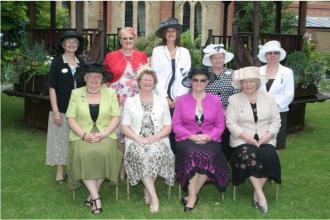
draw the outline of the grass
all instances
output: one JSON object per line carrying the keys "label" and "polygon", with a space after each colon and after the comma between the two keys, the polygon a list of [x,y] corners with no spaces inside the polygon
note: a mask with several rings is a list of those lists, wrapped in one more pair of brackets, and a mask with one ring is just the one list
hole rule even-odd
{"label": "grass", "polygon": [[1,165],[1,218],[28,219],[40,218],[65,219],[114,218],[119,219],[146,218],[207,219],[213,218],[258,219],[262,218],[319,219],[330,217],[330,140],[329,136],[330,120],[330,102],[308,104],[306,111],[306,127],[304,131],[289,136],[286,150],[281,152],[282,178],[282,184],[279,191],[279,199],[275,201],[275,184],[268,183],[265,190],[270,209],[269,213],[264,215],[250,206],[251,194],[251,188],[247,182],[237,188],[237,197],[235,201],[232,200],[232,185],[229,185],[225,194],[225,199],[221,200],[220,194],[213,185],[207,185],[201,190],[199,203],[193,213],[184,213],[178,198],[178,186],[172,187],[172,195],[169,201],[167,197],[167,188],[161,180],[156,182],[161,204],[161,213],[151,215],[143,201],[142,185],[131,188],[131,198],[127,201],[126,190],[126,183],[121,183],[119,187],[119,200],[115,202],[115,188],[104,185],[101,192],[104,211],[101,215],[95,216],[91,214],[89,210],[82,205],[87,193],[83,187],[76,192],[76,199],[72,201],[72,193],[65,184],[59,185],[55,184],[55,167],[45,166],[45,155],[46,133],[26,126],[23,121],[23,113],[24,102],[22,98],[10,97],[2,94],[1,117],[2,144],[1,153],[2,158]]}

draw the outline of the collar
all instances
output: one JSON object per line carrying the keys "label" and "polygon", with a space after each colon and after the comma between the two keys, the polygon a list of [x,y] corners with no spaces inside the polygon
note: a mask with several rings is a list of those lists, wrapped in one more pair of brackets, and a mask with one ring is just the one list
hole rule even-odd
{"label": "collar", "polygon": [[[68,63],[68,60],[66,56],[65,55],[64,53],[62,56],[62,58],[64,63]],[[78,58],[75,56],[75,63],[78,64],[80,63]]]}

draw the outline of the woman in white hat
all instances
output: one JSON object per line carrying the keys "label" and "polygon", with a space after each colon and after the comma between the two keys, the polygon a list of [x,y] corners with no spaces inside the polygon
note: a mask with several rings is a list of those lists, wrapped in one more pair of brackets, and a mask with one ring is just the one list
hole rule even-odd
{"label": "woman in white hat", "polygon": [[233,185],[237,185],[243,182],[248,177],[254,189],[252,201],[252,207],[259,208],[262,213],[268,212],[268,207],[265,195],[262,188],[268,179],[272,179],[277,183],[281,183],[281,170],[279,158],[275,148],[276,140],[276,136],[280,127],[280,115],[274,98],[269,94],[258,90],[259,87],[264,85],[267,77],[259,75],[259,67],[245,67],[234,72],[233,86],[243,91],[230,97],[228,106],[226,110],[226,124],[231,133],[230,140],[230,146],[235,149],[231,156],[230,161],[232,169],[232,179]]}
{"label": "woman in white hat", "polygon": [[[227,108],[228,102],[228,98],[232,95],[241,91],[236,89],[232,86],[233,70],[228,68],[225,68],[224,65],[230,62],[233,58],[234,54],[226,51],[223,44],[210,44],[203,50],[204,54],[205,54],[202,61],[203,65],[207,66],[210,72],[210,76],[209,83],[205,89],[205,91],[213,94],[219,97],[223,104],[224,110]],[[225,154],[227,159],[229,159],[231,153],[231,149],[229,145],[229,140],[230,134],[227,128],[226,128],[222,136],[222,141],[224,154]]]}
{"label": "woman in white hat", "polygon": [[277,137],[276,149],[279,150],[284,149],[286,146],[287,120],[287,114],[289,110],[288,105],[293,101],[294,95],[294,79],[292,70],[280,64],[280,61],[284,60],[286,56],[286,52],[281,46],[280,42],[274,40],[268,42],[262,46],[259,46],[260,50],[259,51],[258,57],[261,62],[266,63],[266,65],[260,67],[260,75],[266,75],[269,79],[266,85],[261,86],[259,90],[266,92],[266,91],[273,95],[278,106],[280,112],[281,120],[281,127],[279,133]]}

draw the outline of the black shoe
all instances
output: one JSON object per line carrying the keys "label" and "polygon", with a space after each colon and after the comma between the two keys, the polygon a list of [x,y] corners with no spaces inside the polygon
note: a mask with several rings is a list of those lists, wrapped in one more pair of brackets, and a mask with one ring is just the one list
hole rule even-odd
{"label": "black shoe", "polygon": [[190,207],[184,206],[184,212],[189,212],[193,210],[196,206],[198,202],[199,198],[198,194],[195,196],[197,197],[195,203],[193,207]]}
{"label": "black shoe", "polygon": [[183,207],[184,206],[185,207],[187,203],[187,201],[184,197],[181,199],[181,203]]}
{"label": "black shoe", "polygon": [[95,206],[95,209],[92,209],[92,214],[99,214],[104,210],[100,207],[97,207],[97,205],[96,201],[101,199],[99,198],[95,199],[93,199],[91,200]]}

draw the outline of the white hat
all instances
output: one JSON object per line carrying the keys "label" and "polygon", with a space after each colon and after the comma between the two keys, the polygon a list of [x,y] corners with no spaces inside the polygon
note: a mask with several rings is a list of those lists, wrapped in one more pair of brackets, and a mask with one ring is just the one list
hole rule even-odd
{"label": "white hat", "polygon": [[203,51],[205,54],[202,61],[203,65],[208,66],[212,66],[210,58],[212,55],[222,53],[225,55],[224,64],[228,63],[229,62],[233,59],[234,55],[233,53],[228,52],[224,49],[224,45],[222,44],[211,44],[204,48]]}
{"label": "white hat", "polygon": [[280,61],[284,60],[286,56],[286,52],[281,46],[280,42],[275,40],[271,40],[273,41],[269,41],[263,45],[259,45],[259,52],[258,57],[261,62],[266,63],[267,63],[266,56],[266,54],[267,52],[278,51],[280,52],[280,56],[279,61]]}
{"label": "white hat", "polygon": [[251,66],[247,67],[245,67],[234,71],[234,75],[232,83],[232,85],[234,88],[241,89],[241,86],[240,81],[246,79],[251,79],[255,78],[260,80],[260,84],[265,84],[267,81],[268,80],[266,75],[260,75],[259,71],[259,67]]}

